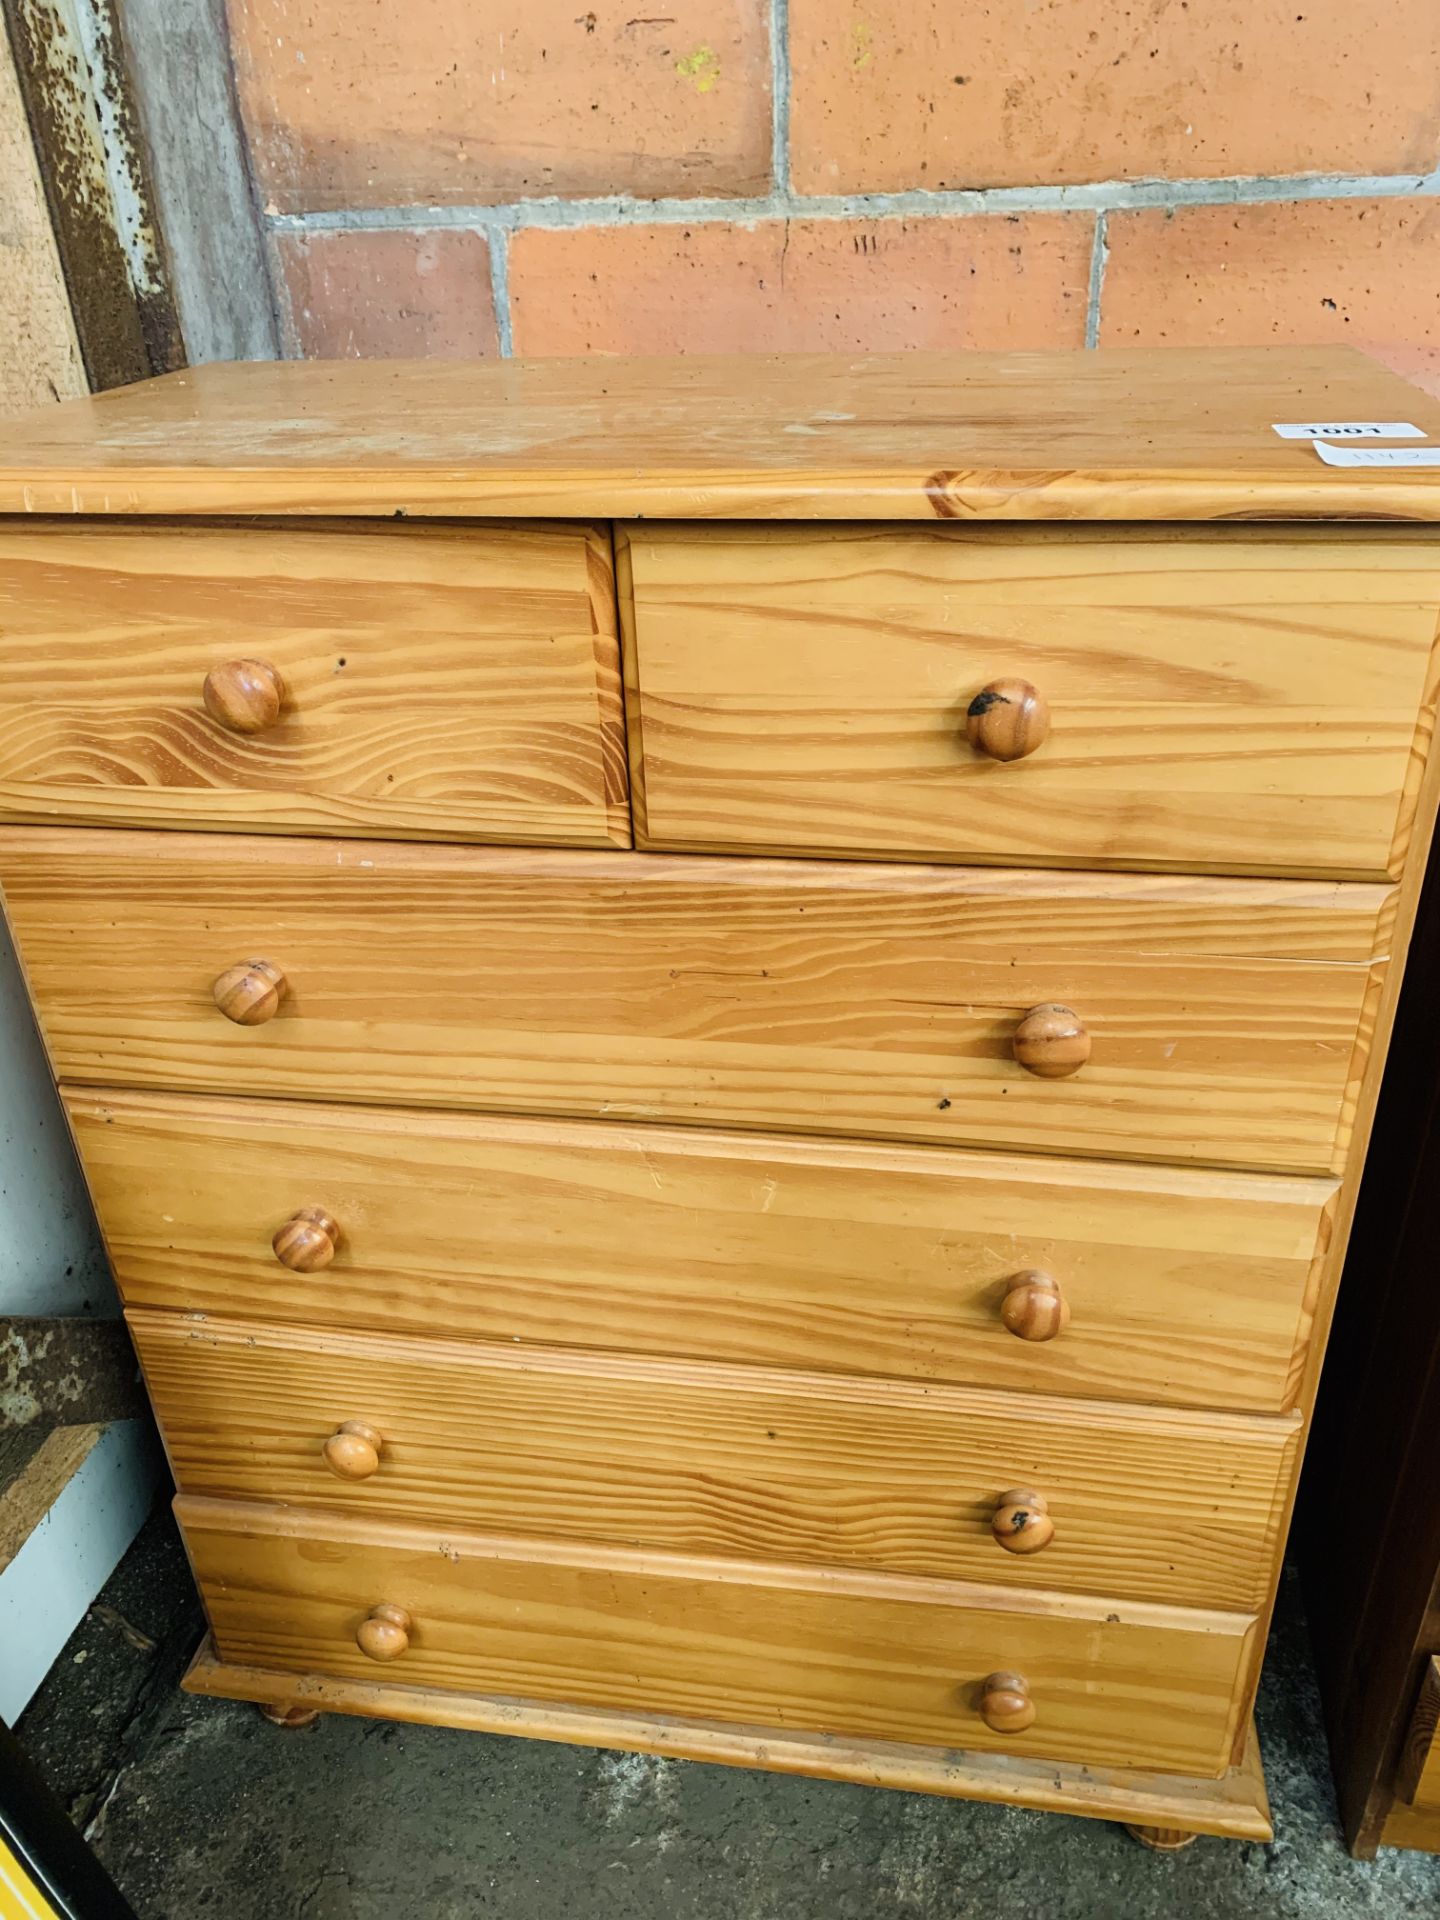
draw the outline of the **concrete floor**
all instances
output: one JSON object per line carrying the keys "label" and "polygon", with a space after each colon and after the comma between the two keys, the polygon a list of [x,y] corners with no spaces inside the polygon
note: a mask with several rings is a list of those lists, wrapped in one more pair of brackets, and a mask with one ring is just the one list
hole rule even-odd
{"label": "concrete floor", "polygon": [[143,1920],[702,1920],[1183,1920],[1391,1920],[1440,1914],[1440,1859],[1392,1853],[1367,1866],[1349,1860],[1337,1832],[1303,1622],[1288,1586],[1261,1696],[1260,1727],[1276,1814],[1277,1841],[1269,1847],[1205,1840],[1174,1858],[1150,1854],[1104,1823],[545,1744],[329,1717],[307,1733],[278,1733],[248,1707],[185,1697],[175,1685],[200,1629],[193,1589],[168,1515],[149,1523],[20,1724],[21,1735]]}

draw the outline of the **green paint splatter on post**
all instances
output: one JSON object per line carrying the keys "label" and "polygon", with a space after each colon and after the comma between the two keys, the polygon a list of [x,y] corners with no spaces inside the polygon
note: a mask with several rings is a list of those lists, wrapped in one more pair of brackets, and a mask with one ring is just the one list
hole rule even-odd
{"label": "green paint splatter on post", "polygon": [[708,46],[701,46],[690,54],[677,61],[675,71],[683,78],[689,80],[696,92],[703,95],[713,90],[720,76],[720,66],[718,58],[713,49]]}
{"label": "green paint splatter on post", "polygon": [[851,27],[852,66],[857,70],[862,69],[870,62],[873,51],[871,28],[866,24],[858,22]]}

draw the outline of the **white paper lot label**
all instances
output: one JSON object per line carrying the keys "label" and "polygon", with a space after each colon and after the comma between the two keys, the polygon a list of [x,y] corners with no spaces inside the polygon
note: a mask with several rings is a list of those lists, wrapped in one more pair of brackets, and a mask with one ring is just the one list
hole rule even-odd
{"label": "white paper lot label", "polygon": [[1330,445],[1317,439],[1314,443],[1315,451],[1325,464],[1336,467],[1357,468],[1425,468],[1440,469],[1440,447],[1384,447],[1372,445]]}
{"label": "white paper lot label", "polygon": [[1342,440],[1389,439],[1414,439],[1427,437],[1424,431],[1411,423],[1395,422],[1387,423],[1335,422],[1329,423],[1274,423],[1271,429],[1283,439],[1305,440],[1326,439]]}

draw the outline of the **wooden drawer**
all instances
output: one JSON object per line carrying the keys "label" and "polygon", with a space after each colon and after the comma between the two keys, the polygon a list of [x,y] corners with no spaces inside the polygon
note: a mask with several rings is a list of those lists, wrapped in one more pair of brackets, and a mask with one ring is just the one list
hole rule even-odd
{"label": "wooden drawer", "polygon": [[[1026,1391],[1276,1412],[1292,1405],[1335,1186],[1325,1181],[657,1128],[69,1089],[66,1103],[120,1288],[129,1305],[252,1314],[270,1320],[483,1337],[981,1384]],[[271,1248],[275,1234],[307,1207],[322,1207],[338,1225],[333,1264],[303,1274],[287,1270]],[[1035,1270],[1056,1279],[1071,1317],[1060,1335],[1037,1317],[1021,1338],[1000,1317],[1007,1298]]]}
{"label": "wooden drawer", "polygon": [[[712,1123],[1312,1171],[1337,1168],[1346,1142],[1373,956],[1387,936],[1392,889],[1328,884],[694,859],[9,828],[0,831],[0,881],[57,1071],[69,1081]],[[1024,1010],[1058,1000],[1077,1010],[1093,1041],[1090,1061],[1066,1079],[1044,1078],[1018,1065],[1012,1050]],[[238,1011],[279,1011],[263,1024],[241,1025],[217,1011],[212,989],[223,974]],[[230,970],[260,959],[285,979],[284,993],[259,992]]]}
{"label": "wooden drawer", "polygon": [[[259,1666],[484,1693],[827,1732],[1217,1776],[1230,1761],[1252,1621],[1245,1616],[1156,1607],[1145,1603],[1018,1595],[948,1583],[429,1531],[234,1502],[182,1497],[176,1505],[223,1660]],[[977,1711],[981,1682],[996,1669],[1021,1672],[1037,1710],[1026,1732],[992,1733]],[[409,1614],[408,1646],[382,1667],[357,1648],[356,1632],[378,1604]]]}
{"label": "wooden drawer", "polygon": [[[578,525],[310,527],[16,524],[0,527],[0,818],[333,834],[368,830],[389,837],[628,845],[630,841],[608,537]],[[284,695],[276,718],[256,732],[236,731],[206,710],[206,675],[247,658],[277,671]],[[271,716],[259,689],[227,711],[248,724]]]}
{"label": "wooden drawer", "polygon": [[[129,1318],[181,1491],[334,1508],[431,1526],[603,1540],[683,1552],[822,1564],[1254,1611],[1265,1603],[1299,1420],[1175,1412],[747,1368],[342,1333],[136,1312]],[[1025,1537],[1049,1543],[1021,1554],[998,1545],[993,1522],[1018,1510],[1005,1493],[1034,1489],[1048,1511],[1031,1519]]]}
{"label": "wooden drawer", "polygon": [[[620,569],[637,826],[642,843],[658,847],[1366,877],[1399,872],[1423,761],[1414,749],[1440,601],[1440,542],[1428,531],[873,526],[785,527],[638,524],[627,528]],[[991,682],[1009,678],[1033,684],[1049,706],[1049,733],[1033,755],[1003,765],[967,743],[966,708]]]}

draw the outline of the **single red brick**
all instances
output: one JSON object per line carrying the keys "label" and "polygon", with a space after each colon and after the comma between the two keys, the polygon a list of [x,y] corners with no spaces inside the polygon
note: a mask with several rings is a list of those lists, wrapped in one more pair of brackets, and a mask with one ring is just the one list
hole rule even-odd
{"label": "single red brick", "polygon": [[1440,7],[1432,0],[1311,0],[1301,9],[1283,0],[1154,0],[1142,7],[1105,0],[887,0],[850,11],[829,0],[790,0],[792,171],[796,187],[809,193],[1310,172],[1425,173],[1440,157]]}
{"label": "single red brick", "polygon": [[510,281],[516,353],[534,355],[1062,346],[1083,343],[1093,220],[1085,214],[1028,214],[949,218],[765,221],[749,228],[724,222],[521,231],[510,242]]}
{"label": "single red brick", "polygon": [[1109,253],[1102,294],[1101,344],[1247,344],[1383,340],[1440,346],[1440,200],[1402,196],[1394,199],[1341,199],[1112,213],[1107,226]]}
{"label": "single red brick", "polygon": [[314,358],[473,358],[494,355],[498,349],[487,239],[481,234],[461,229],[356,229],[276,234],[274,244],[284,296],[287,350]]}
{"label": "single red brick", "polygon": [[250,0],[229,0],[238,93],[262,195],[281,211],[331,210],[359,206],[475,204],[547,195],[730,195],[762,191],[770,184],[770,59],[767,9],[751,0],[668,0],[664,10],[601,10],[587,0],[530,0],[513,15],[507,5],[461,5],[451,0]]}

